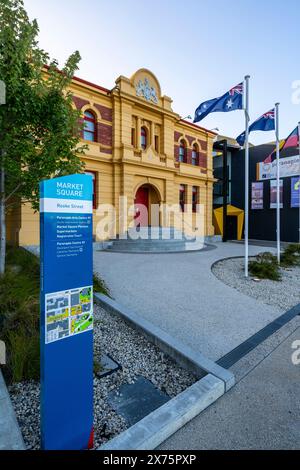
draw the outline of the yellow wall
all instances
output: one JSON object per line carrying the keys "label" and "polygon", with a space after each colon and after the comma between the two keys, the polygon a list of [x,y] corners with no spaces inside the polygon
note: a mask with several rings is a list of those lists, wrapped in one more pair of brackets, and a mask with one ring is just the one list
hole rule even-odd
{"label": "yellow wall", "polygon": [[[116,86],[110,91],[82,80],[74,78],[71,88],[74,98],[74,106],[83,111],[92,110],[97,118],[98,132],[97,142],[88,142],[89,148],[83,158],[87,170],[97,172],[97,204],[112,204],[116,208],[117,216],[116,233],[119,233],[119,196],[128,197],[128,205],[133,204],[136,190],[140,186],[146,183],[154,187],[161,203],[179,204],[179,187],[182,183],[187,187],[186,202],[192,203],[192,186],[199,187],[199,202],[204,206],[200,209],[202,222],[201,235],[213,235],[212,212],[213,175],[212,168],[212,148],[214,133],[193,124],[181,120],[179,115],[173,112],[171,105],[172,101],[169,97],[162,95],[159,83],[150,70],[140,69],[130,79],[122,76],[116,80]],[[10,216],[8,236],[11,242],[17,231],[20,245],[39,244],[39,216],[33,212],[29,205],[24,204]],[[190,156],[193,143],[197,144],[201,155],[200,164],[195,166],[190,163],[180,163],[175,159],[176,150],[182,138],[185,142]],[[143,96],[138,96],[137,87],[139,83],[145,85],[145,78],[155,91],[156,99],[150,100]],[[144,151],[140,144],[140,130],[142,126],[146,127],[148,147]],[[94,213],[94,231],[95,239],[99,239],[97,232],[97,224],[101,219],[96,209]],[[155,135],[158,143],[158,149],[155,148]],[[132,145],[132,131],[134,135],[134,145]],[[191,219],[194,226],[195,213]],[[133,219],[129,217],[128,222]]]}

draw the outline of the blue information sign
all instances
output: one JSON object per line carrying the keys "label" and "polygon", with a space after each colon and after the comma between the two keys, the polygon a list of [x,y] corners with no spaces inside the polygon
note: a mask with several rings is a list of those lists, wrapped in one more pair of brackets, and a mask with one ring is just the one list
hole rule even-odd
{"label": "blue information sign", "polygon": [[294,208],[299,208],[300,194],[300,177],[292,177],[291,180],[291,207]]}
{"label": "blue information sign", "polygon": [[92,257],[92,176],[83,174],[77,174],[44,181],[40,183],[40,244],[41,266],[41,424],[42,448],[51,450],[86,449],[91,446],[93,438],[93,280]]}

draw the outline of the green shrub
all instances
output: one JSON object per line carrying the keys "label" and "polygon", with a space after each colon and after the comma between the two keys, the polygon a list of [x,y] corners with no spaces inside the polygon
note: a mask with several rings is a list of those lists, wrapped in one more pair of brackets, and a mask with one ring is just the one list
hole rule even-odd
{"label": "green shrub", "polygon": [[278,281],[281,279],[279,268],[277,261],[277,258],[273,254],[268,252],[264,252],[256,256],[255,260],[249,262],[249,270],[252,275],[261,279],[268,279]]}
{"label": "green shrub", "polygon": [[24,378],[29,379],[38,379],[40,374],[39,371],[40,363],[39,336],[36,334],[28,334],[24,327],[20,326],[14,331],[9,331],[7,337],[7,346],[10,353],[10,377],[12,382],[18,382],[23,380]]}
{"label": "green shrub", "polygon": [[285,252],[288,252],[300,255],[300,243],[293,243],[289,244],[285,249]]}
{"label": "green shrub", "polygon": [[[40,373],[40,350],[39,343],[40,333],[39,329],[40,311],[39,301],[40,277],[40,270],[39,259],[34,255],[21,248],[16,248],[8,247],[7,252],[7,267],[5,275],[1,278],[0,287],[0,339],[6,343],[7,349],[7,364],[4,370],[5,375],[8,382],[18,382],[24,380],[39,379]],[[94,276],[94,290],[109,295],[108,290],[104,282],[98,277]]]}
{"label": "green shrub", "polygon": [[1,279],[0,286],[0,339],[6,342],[7,350],[7,364],[4,370],[7,380],[11,382],[17,382],[26,379],[35,379],[39,377],[39,287],[40,283],[39,260],[32,254],[21,248],[17,248],[7,247],[7,268],[5,274]]}
{"label": "green shrub", "polygon": [[94,292],[97,292],[102,293],[108,296],[110,296],[109,290],[104,280],[103,280],[96,275],[94,275],[93,278],[93,286]]}
{"label": "green shrub", "polygon": [[300,244],[289,244],[285,249],[281,256],[281,264],[284,268],[285,267],[295,266],[300,264]]}

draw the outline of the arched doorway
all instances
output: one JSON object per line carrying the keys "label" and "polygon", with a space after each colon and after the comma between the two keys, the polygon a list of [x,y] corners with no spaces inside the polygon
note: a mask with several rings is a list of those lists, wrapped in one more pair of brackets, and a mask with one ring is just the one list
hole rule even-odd
{"label": "arched doorway", "polygon": [[138,188],[136,192],[134,201],[135,207],[135,215],[134,217],[136,226],[160,226],[160,214],[159,212],[160,196],[158,192],[155,187],[150,184],[144,184]]}

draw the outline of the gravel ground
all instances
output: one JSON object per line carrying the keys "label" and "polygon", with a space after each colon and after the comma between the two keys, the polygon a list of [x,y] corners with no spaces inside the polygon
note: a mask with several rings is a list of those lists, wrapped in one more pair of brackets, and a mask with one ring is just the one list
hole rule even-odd
{"label": "gravel ground", "polygon": [[[148,379],[159,389],[171,397],[175,396],[196,381],[194,376],[182,369],[142,336],[119,318],[108,313],[95,304],[94,311],[95,316],[94,331],[94,353],[96,358],[105,352],[122,365],[122,369],[109,376],[102,378],[94,377],[94,410],[95,448],[118,434],[127,428],[126,421],[112,409],[106,400],[107,394],[125,383],[131,384],[140,375]],[[40,449],[39,397],[40,393],[38,382],[29,381],[11,385],[9,390],[27,449]]]}
{"label": "gravel ground", "polygon": [[287,269],[281,268],[282,281],[274,281],[263,279],[259,281],[255,281],[250,275],[247,280],[244,276],[244,258],[232,258],[217,262],[212,268],[212,271],[217,278],[226,284],[249,296],[254,298],[266,304],[275,306],[282,310],[283,312],[291,308],[300,302],[300,266]]}

